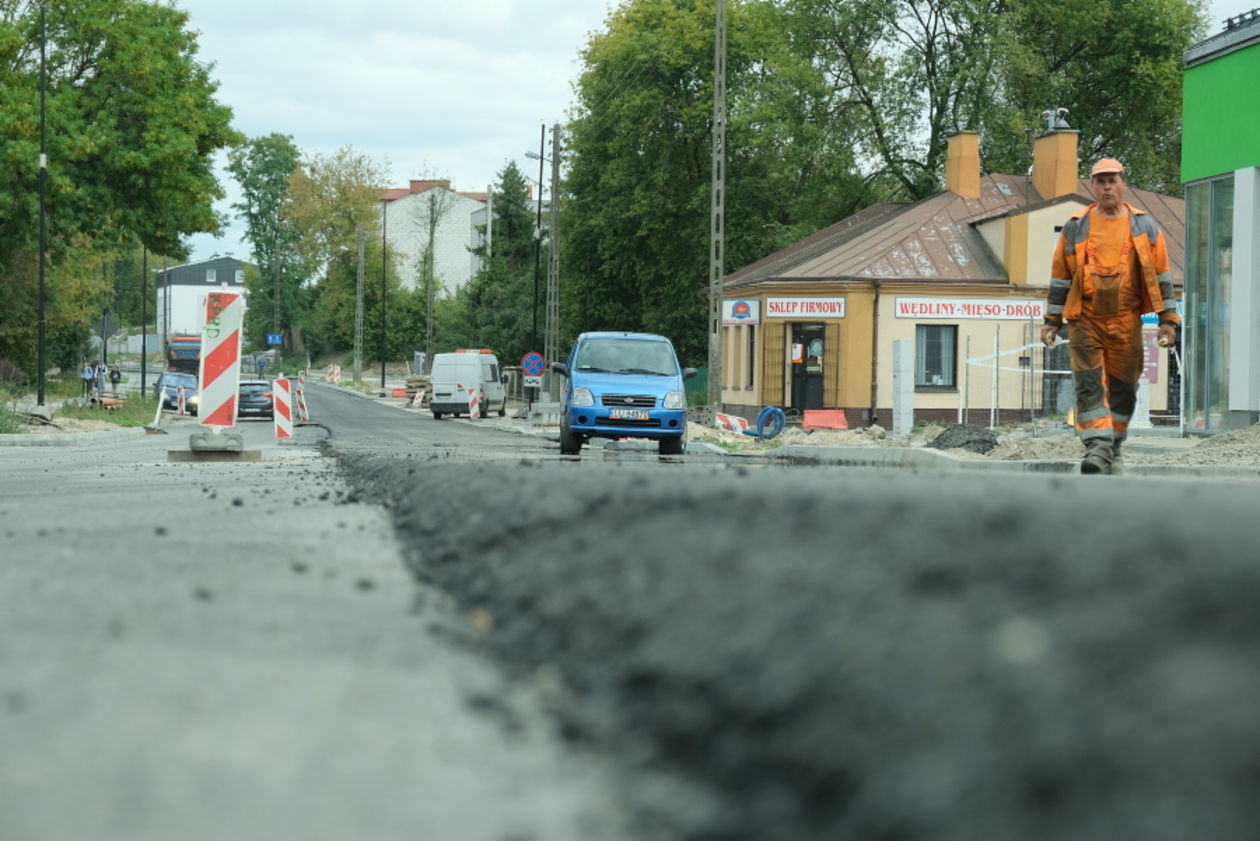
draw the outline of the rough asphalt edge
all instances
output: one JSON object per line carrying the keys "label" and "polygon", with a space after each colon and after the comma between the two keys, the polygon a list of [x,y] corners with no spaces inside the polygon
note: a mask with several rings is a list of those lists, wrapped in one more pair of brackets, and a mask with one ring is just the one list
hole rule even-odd
{"label": "rough asphalt edge", "polygon": [[[922,661],[924,680],[873,663],[849,676],[855,683],[821,706],[816,694],[837,692],[835,686],[814,686],[816,664],[833,655],[808,635],[793,643],[810,653],[796,665],[744,661],[744,675],[769,667],[779,679],[763,687],[741,685],[739,638],[750,613],[730,615],[731,604],[704,602],[725,561],[687,544],[681,554],[704,580],[658,594],[673,601],[660,624],[620,608],[616,582],[584,583],[573,568],[545,579],[548,562],[576,548],[551,538],[571,517],[539,522],[535,513],[502,515],[547,465],[461,465],[355,457],[343,460],[346,475],[369,496],[393,500],[397,526],[417,575],[494,618],[491,648],[522,676],[558,667],[568,691],[556,694],[555,715],[571,738],[621,755],[632,768],[664,764],[698,782],[687,792],[632,792],[646,816],[687,839],[1034,839],[1113,839],[1139,827],[1145,839],[1184,839],[1192,816],[1200,838],[1228,839],[1260,817],[1237,783],[1260,776],[1252,750],[1260,725],[1254,704],[1259,682],[1236,662],[1249,659],[1238,598],[1257,589],[1256,572],[1224,536],[1212,564],[1178,565],[1194,553],[1185,542],[1213,543],[1208,524],[1169,544],[1167,534],[1138,535],[1130,548],[1135,558],[1171,558],[1169,582],[1157,576],[1129,596],[1115,579],[1131,558],[1069,566],[1047,549],[1030,560],[1027,543],[1049,547],[1057,534],[1040,523],[1023,534],[1000,525],[1001,510],[988,515],[979,554],[960,570],[902,552],[910,569],[891,569],[872,558],[862,573],[880,586],[846,607],[843,589],[829,611],[799,603],[824,641],[838,633],[866,639],[875,653],[906,633],[884,615],[868,616],[877,629],[835,626],[835,614],[863,613],[868,599],[899,617],[923,598],[923,608],[983,589],[999,612],[1019,604],[1033,615],[1029,624],[1008,623],[992,631],[1016,649],[1037,638],[1039,621],[1053,621],[1072,644],[1066,679],[1041,686],[1007,677],[981,691],[976,709],[951,662],[977,657],[973,647]],[[678,513],[680,499],[638,499],[631,487],[592,496],[541,481],[547,506],[625,537]],[[1214,645],[1219,662],[1195,663],[1184,639],[1170,638],[1170,650],[1150,659],[1149,645],[1105,625],[1115,613],[1126,626],[1164,616],[1195,645]],[[1174,692],[1204,693],[1221,718],[1200,733],[1164,704]],[[735,652],[674,651],[696,623],[724,626]],[[873,494],[849,527],[887,515],[905,516],[903,500]],[[808,495],[789,499],[785,493],[770,516],[818,523]],[[974,645],[975,628],[924,637],[928,645]],[[483,507],[451,491],[477,474]],[[1175,665],[1209,680],[1208,687],[1179,687]],[[871,721],[897,719],[913,738],[870,729]],[[910,738],[909,763],[887,762],[888,747]],[[939,514],[941,530],[972,528],[954,513]],[[1017,518],[1029,501],[1007,500],[998,507]],[[968,738],[998,730],[997,743],[980,747]],[[788,626],[770,629],[779,637],[799,635],[789,609]],[[1242,741],[1201,748],[1228,732]],[[889,538],[877,528],[864,536],[873,546]],[[714,800],[702,788],[711,780],[725,797]],[[934,715],[936,704],[960,706],[960,711]],[[1125,748],[1123,760],[1106,743],[1110,738]],[[939,755],[915,752],[939,741]],[[736,514],[726,526],[736,533],[742,519]],[[686,528],[676,517],[661,528]],[[617,575],[636,572],[614,564]]]}

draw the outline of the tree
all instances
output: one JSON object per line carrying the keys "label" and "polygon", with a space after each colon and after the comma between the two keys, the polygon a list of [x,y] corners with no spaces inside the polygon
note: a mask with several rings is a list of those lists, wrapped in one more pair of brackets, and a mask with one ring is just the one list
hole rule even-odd
{"label": "tree", "polygon": [[[217,86],[197,58],[196,34],[187,29],[188,15],[170,6],[133,0],[85,0],[72,4],[47,5],[47,237],[48,327],[50,337],[63,330],[78,332],[99,314],[109,288],[92,288],[102,276],[98,254],[104,250],[118,254],[138,238],[154,253],[185,255],[184,235],[219,229],[220,221],[211,207],[223,194],[211,168],[215,153],[240,139],[230,127],[231,110],[214,100]],[[36,4],[0,4],[0,157],[7,162],[0,181],[0,280],[10,294],[0,314],[0,357],[13,357],[33,371],[38,300],[39,18]],[[82,309],[61,306],[72,300]]]}
{"label": "tree", "polygon": [[[1181,195],[1180,164],[1183,53],[1207,31],[1203,0],[1152,0],[1138,8],[1122,0],[1069,0],[1053,6],[1031,0],[1010,0],[1003,22],[1006,47],[1004,79],[1012,111],[1024,117],[1023,125],[1037,125],[1034,116],[1044,109],[1069,108],[1069,123],[1080,131],[1079,154],[1084,162],[1107,156],[1125,162],[1128,180],[1143,188]],[[995,140],[1002,135],[998,125],[988,127]],[[1009,171],[1023,171],[1011,164]]]}
{"label": "tree", "polygon": [[1028,168],[1031,137],[1046,130],[1038,115],[1044,110],[1068,107],[1073,127],[1079,129],[1082,160],[1108,155],[1126,159],[1132,179],[1147,188],[1178,192],[1181,56],[1202,29],[1200,0],[1158,0],[1137,10],[1126,0],[1072,0],[1054,5],[1035,0],[794,0],[793,29],[812,42],[820,64],[826,68],[838,113],[849,113],[858,130],[854,138],[865,160],[874,161],[868,176],[896,189],[892,194],[912,201],[939,190],[948,133],[966,128],[982,132],[982,158],[990,171],[1021,172]]}
{"label": "tree", "polygon": [[[607,32],[593,37],[583,55],[585,68],[578,85],[579,112],[568,128],[566,195],[561,205],[565,275],[561,323],[566,334],[593,329],[649,330],[670,336],[687,363],[705,359],[711,180],[714,3],[710,0],[632,0],[610,15]],[[786,4],[750,1],[730,4],[727,59],[728,123],[726,159],[726,270],[748,263],[860,208],[871,194],[858,174],[846,124],[829,111],[829,90],[807,42],[794,37]]]}
{"label": "tree", "polygon": [[502,359],[517,359],[531,349],[533,321],[534,234],[535,216],[529,206],[528,192],[524,176],[514,162],[509,162],[499,174],[492,202],[490,249],[482,246],[475,251],[486,264],[455,297],[463,304],[470,327],[470,337],[476,346],[493,348]]}
{"label": "tree", "polygon": [[[347,146],[330,156],[316,155],[301,165],[291,180],[289,214],[298,236],[296,248],[299,261],[320,276],[312,290],[313,304],[303,325],[325,349],[353,347],[356,291],[358,230],[365,231],[364,348],[369,358],[380,343],[381,283],[381,255],[374,251],[380,247],[381,203],[385,180],[384,168]],[[400,305],[400,286],[391,255],[386,257],[386,315]],[[386,353],[396,353],[398,346],[394,340]]]}
{"label": "tree", "polygon": [[307,304],[301,286],[307,275],[297,253],[298,232],[287,214],[290,181],[300,164],[300,153],[291,136],[274,133],[251,139],[229,152],[228,169],[240,185],[243,199],[232,206],[246,225],[246,233],[258,271],[246,273],[250,305],[247,312],[245,330],[248,337],[260,345],[265,333],[278,332],[290,335],[297,342],[292,346],[300,352],[300,326]]}

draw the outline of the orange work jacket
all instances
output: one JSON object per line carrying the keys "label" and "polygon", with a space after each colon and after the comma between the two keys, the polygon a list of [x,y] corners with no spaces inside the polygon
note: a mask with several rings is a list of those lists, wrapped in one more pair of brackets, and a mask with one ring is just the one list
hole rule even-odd
{"label": "orange work jacket", "polygon": [[[1044,322],[1061,327],[1063,322],[1081,317],[1084,285],[1084,253],[1089,234],[1089,217],[1096,204],[1092,204],[1072,215],[1064,226],[1057,243],[1052,265],[1050,286]],[[1165,240],[1162,233],[1148,215],[1125,202],[1130,222],[1130,241],[1140,269],[1139,293],[1141,297],[1142,312],[1158,312],[1161,323],[1179,323],[1179,317],[1172,308],[1174,297],[1173,286]]]}

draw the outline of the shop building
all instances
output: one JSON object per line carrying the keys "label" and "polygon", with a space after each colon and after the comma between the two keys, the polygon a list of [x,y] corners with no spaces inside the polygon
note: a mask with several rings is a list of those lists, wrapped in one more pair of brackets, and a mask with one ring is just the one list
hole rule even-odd
{"label": "shop building", "polygon": [[[913,371],[912,420],[990,425],[1066,413],[1072,400],[1066,345],[1048,351],[1036,341],[1044,312],[1052,256],[1059,230],[1070,215],[1093,201],[1088,178],[1081,178],[1076,131],[1055,127],[1036,140],[1030,175],[981,174],[978,133],[961,132],[949,137],[945,190],[909,205],[882,202],[724,277],[722,401],[728,412],[752,417],[767,404],[790,410],[840,410],[848,426],[891,425],[894,406],[894,355],[909,354]],[[1149,319],[1143,404],[1153,423],[1178,423],[1178,377],[1165,350],[1156,345],[1154,316]],[[1182,275],[1183,200],[1177,198],[1130,188],[1125,199],[1150,214],[1165,233],[1175,286],[1180,287]]]}
{"label": "shop building", "polygon": [[1260,420],[1260,86],[1260,8],[1227,20],[1225,30],[1186,51],[1183,93],[1182,179],[1186,186],[1186,251],[1184,339],[1185,366],[1184,419],[1189,431],[1217,432],[1248,426]]}

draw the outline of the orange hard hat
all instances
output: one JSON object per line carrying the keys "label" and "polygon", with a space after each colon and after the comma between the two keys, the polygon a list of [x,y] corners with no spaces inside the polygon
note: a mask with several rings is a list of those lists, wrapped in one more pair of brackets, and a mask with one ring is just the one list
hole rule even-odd
{"label": "orange hard hat", "polygon": [[1098,175],[1109,173],[1121,174],[1125,171],[1123,165],[1117,160],[1113,158],[1102,158],[1093,165],[1091,172],[1091,178]]}

